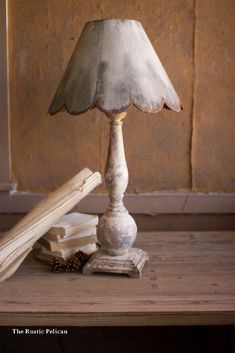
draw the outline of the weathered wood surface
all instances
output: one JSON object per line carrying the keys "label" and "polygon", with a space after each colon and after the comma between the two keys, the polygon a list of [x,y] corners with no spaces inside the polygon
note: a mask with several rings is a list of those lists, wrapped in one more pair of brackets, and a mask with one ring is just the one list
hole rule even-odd
{"label": "weathered wood surface", "polygon": [[129,106],[133,104],[140,109],[147,112],[157,112],[161,110],[164,105],[175,111],[181,111],[181,104],[179,98],[164,69],[140,22],[132,20],[120,20],[113,19],[109,20],[102,20],[87,22],[82,32],[56,93],[49,110],[50,114],[54,114],[61,110],[65,109],[72,114],[80,114],[96,106],[102,111],[109,113],[114,113],[126,111]]}
{"label": "weathered wood surface", "polygon": [[183,325],[206,324],[235,324],[235,232],[155,232],[138,234],[136,245],[149,253],[150,259],[144,270],[141,279],[130,279],[126,277],[110,275],[102,275],[86,276],[78,274],[55,274],[48,272],[47,267],[28,257],[17,273],[0,286],[0,319],[1,325],[124,325]]}

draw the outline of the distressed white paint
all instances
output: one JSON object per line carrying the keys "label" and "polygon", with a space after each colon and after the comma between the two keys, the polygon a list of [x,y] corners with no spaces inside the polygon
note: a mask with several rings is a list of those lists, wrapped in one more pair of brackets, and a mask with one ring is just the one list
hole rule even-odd
{"label": "distressed white paint", "polygon": [[106,113],[110,119],[110,135],[109,150],[105,173],[105,181],[109,193],[110,203],[106,212],[99,221],[97,235],[103,249],[107,254],[116,256],[128,254],[136,238],[137,228],[134,220],[123,205],[122,199],[128,183],[128,172],[125,157],[122,133],[122,120],[126,115],[127,108],[132,104],[144,111],[151,112],[158,112],[165,105],[172,110],[181,111],[181,103],[143,28],[139,22],[131,20],[111,20],[89,21],[85,26],[50,107],[49,111],[52,115],[64,108],[71,114],[80,114],[95,107]]}
{"label": "distressed white paint", "polygon": [[87,264],[83,267],[83,274],[89,275],[96,272],[101,273],[103,272],[108,273],[125,274],[132,278],[141,278],[142,270],[146,262],[149,258],[146,252],[140,249],[136,248],[131,248],[128,252],[123,255],[117,256],[112,256],[108,255],[102,250],[100,250],[93,255]]}
{"label": "distressed white paint", "polygon": [[123,204],[123,196],[128,184],[128,172],[124,150],[122,130],[122,120],[126,117],[126,112],[109,115],[110,123],[110,133],[109,148],[105,171],[105,181],[109,194],[110,203],[108,208],[104,215],[102,216],[98,225],[97,235],[103,249],[110,255],[119,255],[123,254],[129,250],[135,241],[137,231],[137,227],[135,222],[126,209]]}
{"label": "distressed white paint", "polygon": [[96,107],[105,112],[123,112],[132,104],[144,111],[151,112],[158,112],[165,105],[169,108],[175,111],[181,111],[181,104],[179,98],[164,69],[140,22],[132,20],[112,20],[102,20],[87,22],[82,32],[59,86],[50,108],[49,112],[53,114],[64,108],[71,114],[80,114],[92,108]]}

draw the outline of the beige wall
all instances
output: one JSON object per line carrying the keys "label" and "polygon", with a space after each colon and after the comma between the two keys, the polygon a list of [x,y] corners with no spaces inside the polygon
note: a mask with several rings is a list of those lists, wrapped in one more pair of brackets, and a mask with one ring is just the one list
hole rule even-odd
{"label": "beige wall", "polygon": [[201,0],[197,2],[196,14],[197,18],[196,26],[195,47],[195,83],[193,125],[193,147],[192,152],[193,174],[193,189],[203,191],[235,191],[235,75],[235,70],[234,66],[235,54],[235,1],[223,0]]}
{"label": "beige wall", "polygon": [[[77,117],[72,117],[63,112],[52,117],[47,114],[48,107],[77,40],[86,21],[101,18],[127,18],[139,20],[145,29],[182,101],[184,109],[181,113],[163,111],[157,114],[145,114],[132,107],[124,124],[124,134],[127,160],[129,168],[130,180],[127,192],[149,192],[157,190],[177,190],[212,191],[235,191],[235,165],[234,161],[235,139],[234,112],[234,81],[232,75],[232,61],[234,57],[234,45],[233,40],[235,13],[235,2],[231,0],[71,0],[9,0],[10,84],[11,132],[12,163],[13,176],[18,185],[18,189],[26,191],[47,191],[53,189],[85,166],[103,172],[107,150],[108,136],[108,122],[105,116],[96,109]],[[96,192],[104,192],[103,187]]]}

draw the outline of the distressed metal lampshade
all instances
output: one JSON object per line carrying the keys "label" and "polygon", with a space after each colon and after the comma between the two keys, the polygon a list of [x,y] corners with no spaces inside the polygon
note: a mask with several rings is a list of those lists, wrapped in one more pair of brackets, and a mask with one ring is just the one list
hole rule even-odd
{"label": "distressed metal lampshade", "polygon": [[115,113],[125,111],[132,104],[143,111],[156,113],[161,110],[164,105],[175,111],[180,111],[181,107],[180,100],[165,71],[140,22],[132,20],[98,20],[86,23],[73,54],[70,60],[51,105],[49,111],[52,115],[65,108],[70,114],[80,114],[95,107],[106,113]]}
{"label": "distressed metal lampshade", "polygon": [[101,218],[97,230],[97,236],[102,248],[88,261],[82,273],[105,272],[124,273],[132,277],[140,277],[142,269],[148,258],[147,253],[141,249],[132,248],[136,238],[137,230],[136,223],[123,204],[123,195],[128,184],[128,171],[125,156],[122,132],[122,126],[123,120],[126,116],[126,111],[131,104],[146,112],[159,112],[164,106],[175,111],[181,111],[181,103],[143,28],[139,22],[131,20],[100,20],[87,23],[84,28],[48,112],[52,114],[65,109],[72,114],[81,114],[92,108],[96,107],[102,111],[108,116],[110,123],[110,134],[108,155],[105,170],[105,183],[109,193],[109,207]]}

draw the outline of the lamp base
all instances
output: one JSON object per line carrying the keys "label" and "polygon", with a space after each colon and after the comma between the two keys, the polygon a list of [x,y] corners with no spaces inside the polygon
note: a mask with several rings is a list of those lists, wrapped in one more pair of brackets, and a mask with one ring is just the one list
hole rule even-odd
{"label": "lamp base", "polygon": [[83,274],[89,275],[95,272],[104,273],[108,273],[125,274],[132,278],[140,278],[141,276],[142,270],[145,264],[149,258],[148,254],[144,251],[140,249],[136,248],[130,248],[124,255],[114,256],[109,255],[101,249],[96,252],[90,259],[83,269]]}

